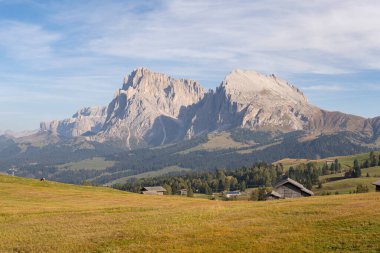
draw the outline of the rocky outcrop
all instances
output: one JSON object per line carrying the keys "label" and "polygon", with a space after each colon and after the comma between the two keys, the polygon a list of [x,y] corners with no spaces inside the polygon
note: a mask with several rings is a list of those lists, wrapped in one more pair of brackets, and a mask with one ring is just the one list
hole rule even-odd
{"label": "rocky outcrop", "polygon": [[0,136],[4,136],[14,138],[19,138],[36,134],[39,130],[37,128],[36,130],[26,131],[15,132],[11,130],[0,131]]}
{"label": "rocky outcrop", "polygon": [[112,139],[122,140],[127,147],[143,146],[147,143],[153,145],[160,145],[174,141],[179,139],[185,127],[184,123],[180,117],[183,111],[188,107],[198,103],[204,96],[204,90],[196,81],[185,79],[176,79],[160,73],[156,73],[144,68],[140,68],[133,71],[129,76],[125,78],[122,89],[117,91],[113,100],[108,106],[107,115],[102,132],[94,138],[101,141]]}
{"label": "rocky outcrop", "polygon": [[302,130],[306,128],[316,108],[308,104],[307,100],[303,94],[295,87],[273,75],[267,76],[258,73],[254,71],[235,70],[228,75],[215,92],[210,93],[193,117],[191,125],[189,129],[188,136],[205,132],[225,130],[238,127],[247,128],[254,130],[289,131]]}
{"label": "rocky outcrop", "polygon": [[106,112],[107,107],[90,107],[84,108],[75,113],[72,117],[67,119],[61,120],[56,120],[49,122],[40,122],[40,132],[48,132],[54,135],[58,135],[64,137],[75,137],[83,135],[90,135],[98,133],[101,130],[107,115]]}

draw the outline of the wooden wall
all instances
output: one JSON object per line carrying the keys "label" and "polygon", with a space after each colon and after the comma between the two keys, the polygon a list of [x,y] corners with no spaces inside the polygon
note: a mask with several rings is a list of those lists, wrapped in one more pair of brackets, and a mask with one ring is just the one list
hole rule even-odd
{"label": "wooden wall", "polygon": [[276,193],[277,192],[285,198],[298,198],[308,196],[308,195],[303,192],[298,188],[289,183],[286,184],[281,186],[275,189]]}

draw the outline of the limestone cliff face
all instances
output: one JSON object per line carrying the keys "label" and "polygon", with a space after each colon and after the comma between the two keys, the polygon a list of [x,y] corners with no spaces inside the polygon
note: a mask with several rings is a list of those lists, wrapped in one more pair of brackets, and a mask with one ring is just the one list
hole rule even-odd
{"label": "limestone cliff face", "polygon": [[117,91],[113,100],[108,106],[107,115],[102,132],[95,139],[102,141],[109,139],[117,139],[122,140],[127,147],[132,147],[147,144],[158,145],[168,143],[179,139],[184,126],[180,116],[183,111],[188,107],[198,103],[204,96],[204,89],[196,82],[192,80],[182,79],[176,79],[160,73],[156,73],[144,68],[140,68],[133,71],[129,76],[125,78],[124,83],[121,89]]}
{"label": "limestone cliff face", "polygon": [[253,71],[235,70],[229,74],[217,89],[215,93],[208,94],[207,98],[194,116],[187,136],[210,131],[223,130],[239,127],[248,128],[254,130],[268,130],[291,131],[305,129],[314,112],[317,108],[310,105],[304,95],[295,87],[273,75],[269,76],[263,75]]}
{"label": "limestone cliff face", "polygon": [[106,111],[107,107],[90,107],[84,108],[77,112],[70,118],[62,120],[56,120],[49,122],[40,122],[40,132],[48,132],[54,135],[57,135],[65,137],[75,137],[80,136],[86,133],[90,133],[94,134],[100,131],[103,125],[106,118]]}

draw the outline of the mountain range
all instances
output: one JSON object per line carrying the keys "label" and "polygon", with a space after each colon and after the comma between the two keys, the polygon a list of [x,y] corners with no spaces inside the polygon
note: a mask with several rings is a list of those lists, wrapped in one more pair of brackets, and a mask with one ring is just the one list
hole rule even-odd
{"label": "mountain range", "polygon": [[380,117],[372,119],[336,112],[330,112],[309,104],[307,99],[299,89],[274,75],[267,76],[253,71],[233,70],[216,89],[207,92],[195,81],[188,79],[176,79],[164,74],[153,72],[145,68],[138,68],[125,78],[122,88],[117,91],[114,98],[108,106],[84,108],[75,113],[72,118],[41,123],[40,131],[55,135],[69,138],[83,136],[90,140],[101,142],[113,140],[121,143],[128,148],[156,146],[186,140],[209,133],[227,131],[238,128],[242,128],[257,131],[280,132],[284,133],[301,130],[310,135],[328,134],[345,131],[352,132],[369,138],[378,144],[380,140]]}
{"label": "mountain range", "polygon": [[90,180],[100,184],[113,182],[122,178],[129,180],[135,176],[144,176],[152,171],[160,173],[178,173],[191,170],[211,170],[222,167],[227,168],[235,168],[239,166],[248,166],[255,162],[261,161],[272,162],[286,157],[311,159],[339,155],[345,155],[377,149],[380,145],[380,117],[370,119],[358,116],[324,110],[310,104],[304,94],[298,88],[274,75],[264,75],[253,71],[235,70],[228,74],[216,89],[206,91],[198,82],[188,79],[177,79],[161,73],[154,72],[146,68],[137,68],[125,77],[121,88],[116,91],[113,99],[107,106],[81,108],[71,118],[41,123],[38,133],[16,135],[0,135],[0,171],[5,171],[12,166],[18,167],[19,175],[34,177],[43,176],[55,180],[74,183]]}

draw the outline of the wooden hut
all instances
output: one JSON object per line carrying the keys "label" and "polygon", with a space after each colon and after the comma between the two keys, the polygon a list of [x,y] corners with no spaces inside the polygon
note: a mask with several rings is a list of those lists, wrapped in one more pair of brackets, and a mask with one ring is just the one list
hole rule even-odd
{"label": "wooden hut", "polygon": [[226,198],[237,197],[241,195],[241,192],[239,191],[227,191],[223,193]]}
{"label": "wooden hut", "polygon": [[372,184],[376,186],[376,192],[380,192],[380,181],[376,181],[378,182],[375,182]]}
{"label": "wooden hut", "polygon": [[288,198],[296,198],[313,196],[314,194],[313,192],[307,189],[301,184],[296,181],[289,178],[288,178],[281,181],[277,184],[276,185],[273,190],[269,195],[268,193],[267,199],[270,200]]}
{"label": "wooden hut", "polygon": [[181,189],[177,192],[182,196],[186,196],[188,191],[186,190],[188,189]]}
{"label": "wooden hut", "polygon": [[164,194],[166,191],[166,189],[161,186],[156,186],[152,187],[143,187],[141,190],[141,194],[152,195],[164,195]]}

